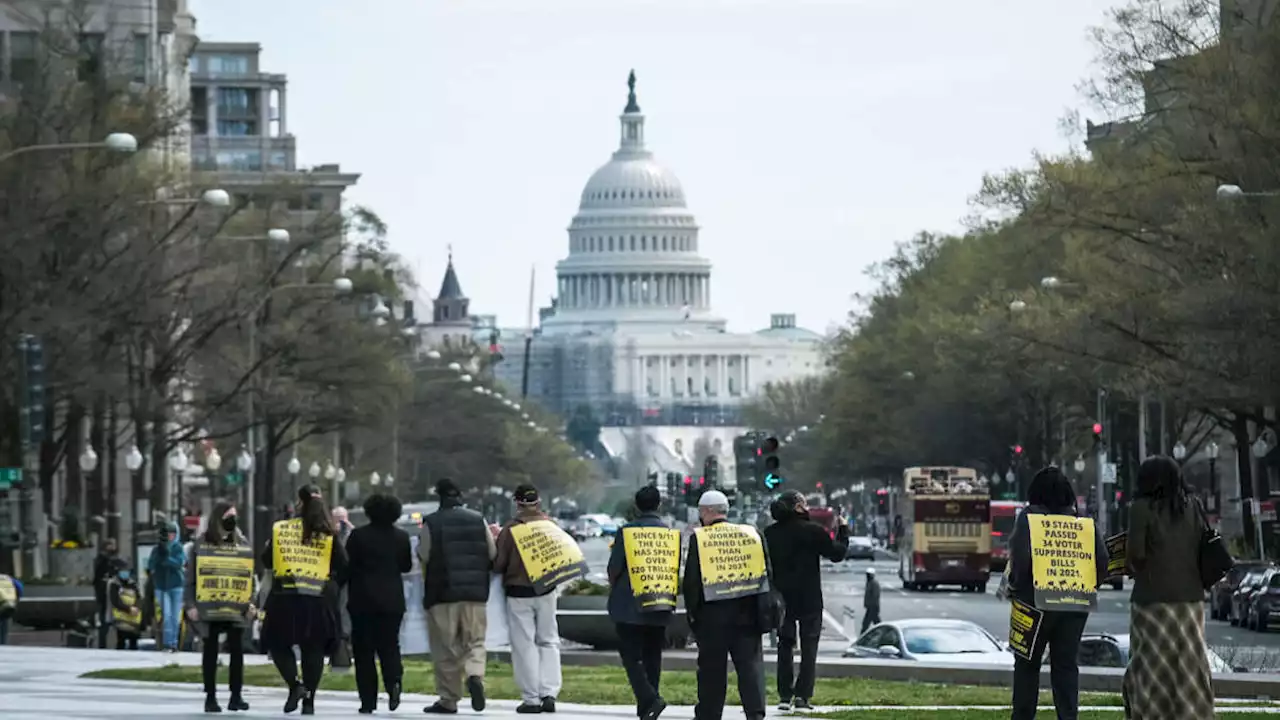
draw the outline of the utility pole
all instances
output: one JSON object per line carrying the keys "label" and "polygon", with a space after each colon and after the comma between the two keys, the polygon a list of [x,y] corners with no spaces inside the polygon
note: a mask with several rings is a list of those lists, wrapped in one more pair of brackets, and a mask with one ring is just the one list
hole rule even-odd
{"label": "utility pole", "polygon": [[39,483],[39,451],[46,432],[44,408],[45,404],[44,353],[41,341],[32,335],[21,334],[18,341],[21,379],[20,404],[20,419],[23,466],[20,494],[20,532],[23,563],[22,574],[29,578],[41,577],[43,569],[38,561],[39,546],[37,520],[37,490]]}
{"label": "utility pole", "polygon": [[1105,538],[1108,534],[1108,507],[1106,501],[1106,477],[1107,449],[1106,434],[1108,430],[1108,424],[1104,420],[1106,409],[1106,393],[1105,389],[1098,389],[1097,394],[1097,422],[1101,424],[1102,432],[1096,435],[1095,440],[1096,464],[1096,495],[1097,521],[1100,532]]}

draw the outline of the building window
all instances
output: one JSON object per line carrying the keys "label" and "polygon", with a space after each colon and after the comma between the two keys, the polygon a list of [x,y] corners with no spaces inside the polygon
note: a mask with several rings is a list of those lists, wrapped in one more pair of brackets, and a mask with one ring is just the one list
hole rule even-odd
{"label": "building window", "polygon": [[740,395],[734,378],[731,377],[727,379],[727,384],[728,392],[731,396],[735,396]]}
{"label": "building window", "polygon": [[217,111],[220,118],[258,119],[258,91],[249,88],[227,87],[219,87],[217,91]]}
{"label": "building window", "polygon": [[102,72],[102,58],[104,37],[102,33],[84,33],[79,36],[78,78],[82,81],[99,78]]}
{"label": "building window", "polygon": [[193,75],[200,73],[200,60],[199,56],[193,55],[189,58],[188,65],[188,72]]}
{"label": "building window", "polygon": [[260,171],[262,167],[261,152],[254,150],[245,151],[226,151],[218,152],[216,156],[219,169],[242,171]]}
{"label": "building window", "polygon": [[149,35],[139,33],[133,35],[132,41],[133,81],[141,83],[149,82],[149,54],[150,48]]}
{"label": "building window", "polygon": [[287,152],[283,151],[271,151],[269,158],[269,168],[275,170],[288,170],[288,159]]}
{"label": "building window", "polygon": [[687,389],[690,396],[695,396],[696,394],[694,379],[691,377],[686,378]]}
{"label": "building window", "polygon": [[207,60],[208,71],[212,74],[235,75],[248,74],[248,58],[243,56],[210,56]]}
{"label": "building window", "polygon": [[306,210],[318,210],[322,209],[324,202],[324,196],[322,193],[315,192],[308,194],[306,201]]}
{"label": "building window", "polygon": [[714,396],[715,394],[712,387],[712,382],[710,378],[704,378],[704,391],[707,396]]}
{"label": "building window", "polygon": [[219,136],[232,137],[255,136],[253,123],[242,120],[223,120],[219,119],[217,126]]}

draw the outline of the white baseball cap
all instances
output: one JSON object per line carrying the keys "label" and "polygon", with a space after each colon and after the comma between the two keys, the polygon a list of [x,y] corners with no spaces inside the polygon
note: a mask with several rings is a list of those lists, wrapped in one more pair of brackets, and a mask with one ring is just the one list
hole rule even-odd
{"label": "white baseball cap", "polygon": [[866,569],[866,574],[872,576],[876,575],[876,571],[874,567],[870,567]]}
{"label": "white baseball cap", "polygon": [[699,501],[699,507],[720,506],[729,506],[728,500],[724,493],[716,490],[711,490],[703,493]]}

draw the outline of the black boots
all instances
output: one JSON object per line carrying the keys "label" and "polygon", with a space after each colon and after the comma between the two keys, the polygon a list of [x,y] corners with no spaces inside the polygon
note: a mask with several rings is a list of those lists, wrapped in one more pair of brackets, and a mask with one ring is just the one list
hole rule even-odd
{"label": "black boots", "polygon": [[302,700],[302,706],[301,715],[315,715],[315,690],[306,690]]}
{"label": "black boots", "polygon": [[466,681],[466,687],[470,696],[472,709],[477,712],[483,711],[486,706],[485,688],[482,679],[478,676],[469,676]]}
{"label": "black boots", "polygon": [[394,711],[398,708],[401,702],[401,696],[402,688],[401,683],[398,681],[387,687],[388,699],[388,704],[389,710]]}
{"label": "black boots", "polygon": [[228,710],[234,712],[250,710],[250,705],[245,701],[238,692],[232,695],[228,704]]}
{"label": "black boots", "polygon": [[204,706],[204,712],[209,713],[218,713],[222,712],[222,708],[217,701],[216,696],[212,694],[207,694]]}
{"label": "black boots", "polygon": [[283,712],[287,714],[295,711],[303,697],[305,692],[302,686],[296,682],[291,683],[288,696],[284,705]]}

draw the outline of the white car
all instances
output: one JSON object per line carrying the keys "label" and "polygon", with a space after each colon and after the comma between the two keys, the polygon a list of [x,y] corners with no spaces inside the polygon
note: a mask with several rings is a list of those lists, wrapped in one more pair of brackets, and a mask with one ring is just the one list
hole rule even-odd
{"label": "white car", "polygon": [[867,630],[844,653],[845,657],[872,658],[970,665],[1014,666],[1014,657],[1003,644],[983,628],[969,621],[938,619],[908,619],[881,623]]}

